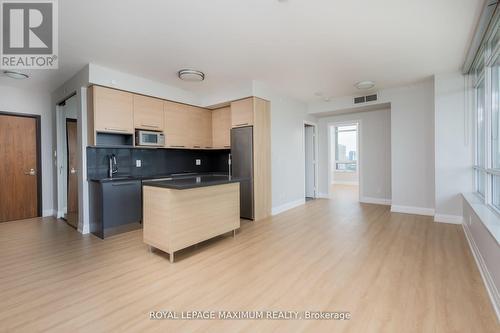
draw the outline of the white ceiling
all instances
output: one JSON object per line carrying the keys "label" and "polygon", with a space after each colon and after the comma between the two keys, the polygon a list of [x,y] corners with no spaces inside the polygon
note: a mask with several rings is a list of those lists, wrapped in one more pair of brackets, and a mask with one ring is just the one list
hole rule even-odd
{"label": "white ceiling", "polygon": [[[140,0],[60,0],[59,5],[60,29],[60,70],[33,71],[33,79],[14,83],[18,85],[41,86],[53,90],[73,75],[87,63],[91,62],[205,94],[253,80],[259,80],[295,98],[305,101],[319,99],[313,94],[320,91],[326,96],[337,97],[356,93],[355,82],[362,80],[375,80],[379,89],[415,82],[436,73],[458,70],[462,64],[484,1],[479,0],[290,0],[283,2],[276,0]],[[178,81],[175,71],[185,67],[193,67],[205,72],[207,76],[204,83],[189,83]],[[0,84],[7,83],[7,78],[0,78]]]}

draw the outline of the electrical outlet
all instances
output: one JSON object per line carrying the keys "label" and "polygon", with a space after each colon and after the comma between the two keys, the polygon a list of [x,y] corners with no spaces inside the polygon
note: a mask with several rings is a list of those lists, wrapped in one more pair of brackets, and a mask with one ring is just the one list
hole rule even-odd
{"label": "electrical outlet", "polygon": [[142,165],[142,161],[140,160],[136,160],[136,167],[141,167]]}
{"label": "electrical outlet", "polygon": [[201,159],[196,159],[195,162],[196,165],[199,166],[201,165]]}

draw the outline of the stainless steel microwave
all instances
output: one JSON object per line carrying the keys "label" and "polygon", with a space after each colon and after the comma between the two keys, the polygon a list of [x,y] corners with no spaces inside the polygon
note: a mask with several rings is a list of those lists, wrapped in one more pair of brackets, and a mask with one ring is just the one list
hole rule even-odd
{"label": "stainless steel microwave", "polygon": [[165,144],[165,137],[163,133],[159,132],[139,130],[135,130],[135,136],[136,146],[144,146],[163,147]]}

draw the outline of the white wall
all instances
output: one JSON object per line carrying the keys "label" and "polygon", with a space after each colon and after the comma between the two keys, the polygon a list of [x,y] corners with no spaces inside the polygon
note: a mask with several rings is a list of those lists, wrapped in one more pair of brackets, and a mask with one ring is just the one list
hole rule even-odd
{"label": "white wall", "polygon": [[321,196],[328,196],[330,188],[331,176],[328,175],[330,165],[329,160],[334,157],[332,148],[329,151],[329,129],[332,124],[342,122],[359,122],[360,140],[358,144],[359,148],[360,178],[361,178],[360,197],[360,201],[368,201],[389,202],[391,198],[391,111],[387,109],[364,112],[349,113],[341,115],[319,118],[319,147],[320,151],[319,158],[319,185]]}
{"label": "white wall", "polygon": [[459,72],[435,75],[435,192],[436,205],[435,210],[435,220],[443,222],[455,222],[460,223],[462,219],[462,201],[461,193],[471,192],[473,184],[472,171],[473,161],[471,151],[473,141],[470,134],[470,115],[466,114],[464,105],[465,101],[464,78]]}
{"label": "white wall", "polygon": [[271,127],[272,201],[273,213],[279,212],[305,201],[305,161],[304,138],[304,121],[308,121],[315,122],[315,118],[307,114],[307,104],[291,99],[268,87],[264,84],[260,82],[254,81],[254,95],[267,100],[271,101]]}
{"label": "white wall", "polygon": [[[379,91],[379,98],[377,102],[367,104],[372,105],[391,103],[391,188],[393,210],[419,214],[434,215],[435,195],[434,176],[434,80],[432,78],[412,85]],[[352,100],[353,96],[333,99],[329,102],[316,102],[309,105],[310,113],[317,116],[355,107]],[[320,156],[328,151],[320,149]]]}
{"label": "white wall", "polygon": [[18,113],[35,114],[41,116],[41,150],[42,180],[42,208],[44,216],[53,215],[54,200],[53,181],[52,150],[53,145],[52,128],[52,119],[50,94],[46,92],[5,85],[0,85],[0,111]]}
{"label": "white wall", "polygon": [[389,90],[384,93],[391,103],[392,183],[392,207],[394,211],[412,212],[428,215],[434,215],[435,198],[434,177],[434,83],[433,79],[411,86]]}
{"label": "white wall", "polygon": [[[332,179],[331,183],[334,184],[359,185],[358,176],[358,172],[350,172],[336,171],[333,166],[332,171]],[[332,156],[334,156],[333,153]]]}

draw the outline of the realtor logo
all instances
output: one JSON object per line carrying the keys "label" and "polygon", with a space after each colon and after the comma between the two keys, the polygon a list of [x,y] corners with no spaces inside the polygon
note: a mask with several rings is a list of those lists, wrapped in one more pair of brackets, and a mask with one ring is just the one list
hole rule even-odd
{"label": "realtor logo", "polygon": [[57,0],[22,1],[10,0],[0,0],[1,6],[2,30],[1,35],[2,39],[1,44],[1,57],[0,68],[5,69],[54,69],[58,68],[58,59],[57,55],[58,51],[57,17]]}

